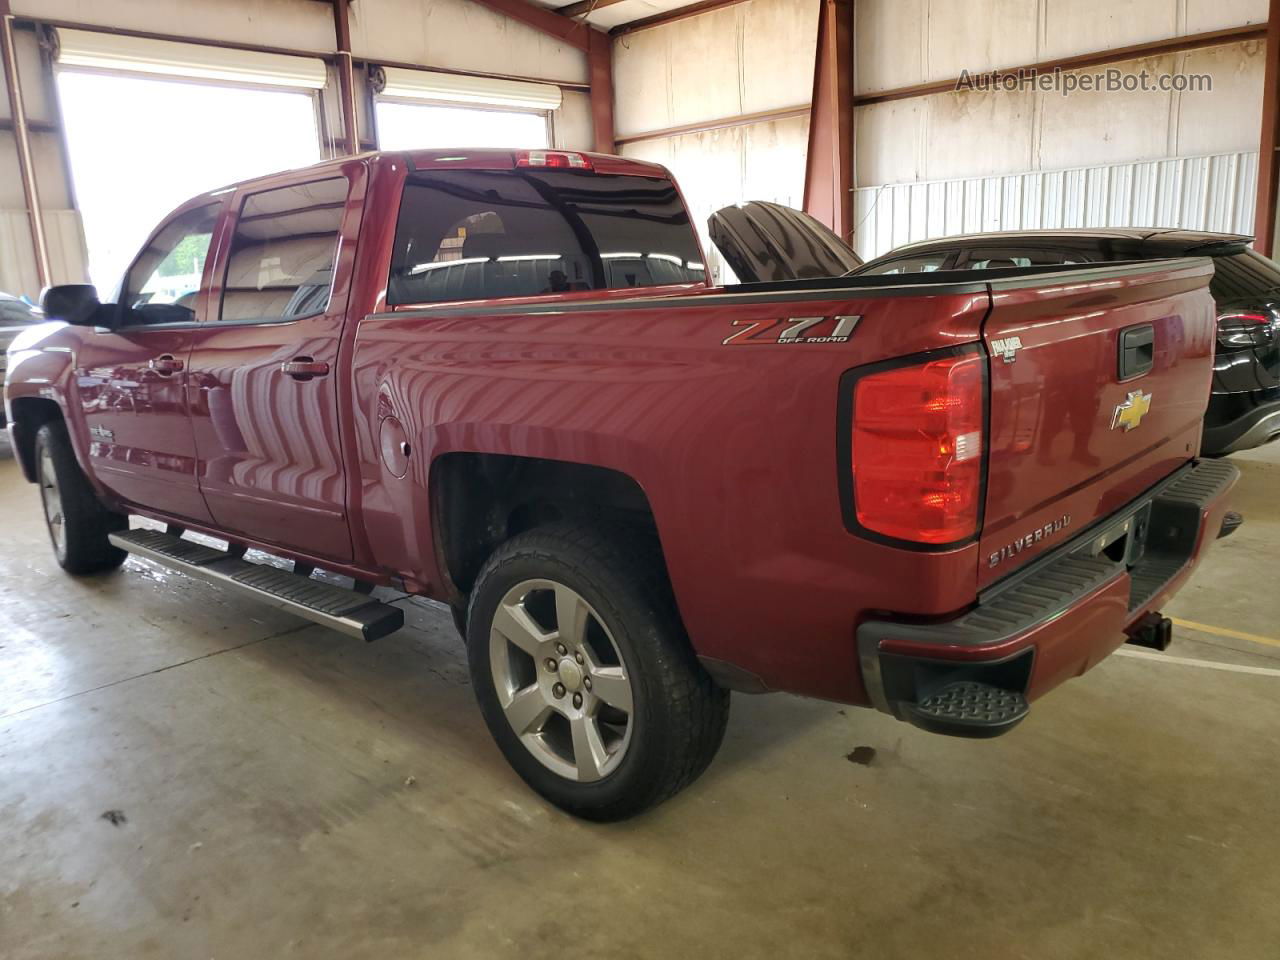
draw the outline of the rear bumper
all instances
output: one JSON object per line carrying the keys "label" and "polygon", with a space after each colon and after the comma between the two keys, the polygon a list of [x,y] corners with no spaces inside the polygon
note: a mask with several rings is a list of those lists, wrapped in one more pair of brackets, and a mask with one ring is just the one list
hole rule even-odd
{"label": "rear bumper", "polygon": [[[1189,463],[1122,509],[1095,524],[1066,545],[986,591],[972,609],[951,621],[923,624],[879,620],[864,622],[857,630],[858,655],[869,699],[878,709],[937,732],[990,737],[1013,727],[1025,713],[1025,705],[1072,677],[1085,672],[1124,642],[1126,629],[1167,600],[1180,587],[1223,526],[1229,492],[1239,473],[1229,462],[1208,460]],[[1022,697],[1024,708],[1020,714],[1000,713],[1000,723],[966,722],[953,726],[933,709],[941,692],[963,682]]]}
{"label": "rear bumper", "polygon": [[1226,423],[1215,425],[1206,424],[1203,434],[1202,451],[1208,455],[1221,455],[1251,449],[1280,437],[1280,397],[1253,407],[1237,418]]}

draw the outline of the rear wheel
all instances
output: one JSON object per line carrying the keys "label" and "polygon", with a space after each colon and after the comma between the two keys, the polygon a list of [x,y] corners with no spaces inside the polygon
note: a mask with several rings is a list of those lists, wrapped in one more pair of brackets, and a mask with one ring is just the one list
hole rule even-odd
{"label": "rear wheel", "polygon": [[486,564],[473,591],[468,620],[468,654],[476,694],[489,729],[511,765],[532,788],[566,811],[589,819],[618,821],[661,802],[692,782],[710,763],[724,735],[730,695],[716,686],[697,661],[679,622],[662,566],[653,549],[634,550],[637,536],[618,533],[611,537],[582,526],[559,524],[523,533],[499,548]]}
{"label": "rear wheel", "polygon": [[86,574],[117,568],[128,554],[109,543],[108,534],[127,528],[127,517],[106,508],[98,499],[76,460],[64,421],[55,420],[41,426],[35,438],[36,471],[46,523],[58,563],[71,574]]}

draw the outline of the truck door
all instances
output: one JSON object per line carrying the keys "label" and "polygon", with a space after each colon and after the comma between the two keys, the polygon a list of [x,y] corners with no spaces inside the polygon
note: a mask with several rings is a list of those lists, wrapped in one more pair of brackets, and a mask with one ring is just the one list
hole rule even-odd
{"label": "truck door", "polygon": [[209,299],[209,316],[194,339],[190,359],[190,401],[201,489],[218,528],[319,557],[342,561],[351,559],[338,414],[338,355],[358,223],[358,209],[346,210],[350,181],[343,174],[272,188],[248,188],[236,194],[225,252],[221,253]]}
{"label": "truck door", "polygon": [[116,322],[110,330],[85,330],[76,358],[75,389],[87,437],[83,437],[93,471],[101,483],[123,500],[197,522],[209,523],[211,518],[197,485],[195,448],[185,395],[188,356],[197,327],[207,308],[204,282],[210,245],[224,203],[217,201],[187,207],[174,215],[153,234],[129,270],[122,286]]}

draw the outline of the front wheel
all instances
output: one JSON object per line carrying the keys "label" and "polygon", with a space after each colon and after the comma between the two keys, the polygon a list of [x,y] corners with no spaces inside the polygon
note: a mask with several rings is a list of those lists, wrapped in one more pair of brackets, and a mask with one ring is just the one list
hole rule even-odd
{"label": "front wheel", "polygon": [[646,534],[608,536],[583,526],[559,524],[523,533],[500,547],[484,566],[473,592],[468,620],[468,654],[475,692],[487,725],[510,764],[531,787],[562,809],[590,820],[621,820],[659,803],[689,784],[709,765],[723,737],[728,716],[729,692],[717,687],[698,662],[680,624],[661,563]]}
{"label": "front wheel", "polygon": [[72,574],[88,574],[117,568],[128,555],[108,541],[109,533],[128,528],[127,517],[106,508],[98,499],[76,460],[65,423],[56,419],[41,426],[35,437],[36,471],[46,523],[58,563]]}

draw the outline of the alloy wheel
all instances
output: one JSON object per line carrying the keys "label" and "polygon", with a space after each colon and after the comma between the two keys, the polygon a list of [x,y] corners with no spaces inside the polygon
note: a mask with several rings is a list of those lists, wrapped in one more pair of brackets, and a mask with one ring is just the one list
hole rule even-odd
{"label": "alloy wheel", "polygon": [[57,555],[60,559],[65,555],[66,543],[65,517],[55,469],[50,451],[47,447],[41,451],[40,468],[40,482],[42,501],[47,525]]}
{"label": "alloy wheel", "polygon": [[608,628],[584,598],[566,585],[547,580],[526,580],[511,588],[499,603],[490,626],[490,666],[501,710],[526,749],[547,768],[571,781],[586,782],[601,780],[617,769],[627,751],[633,731],[633,690],[624,660]]}

